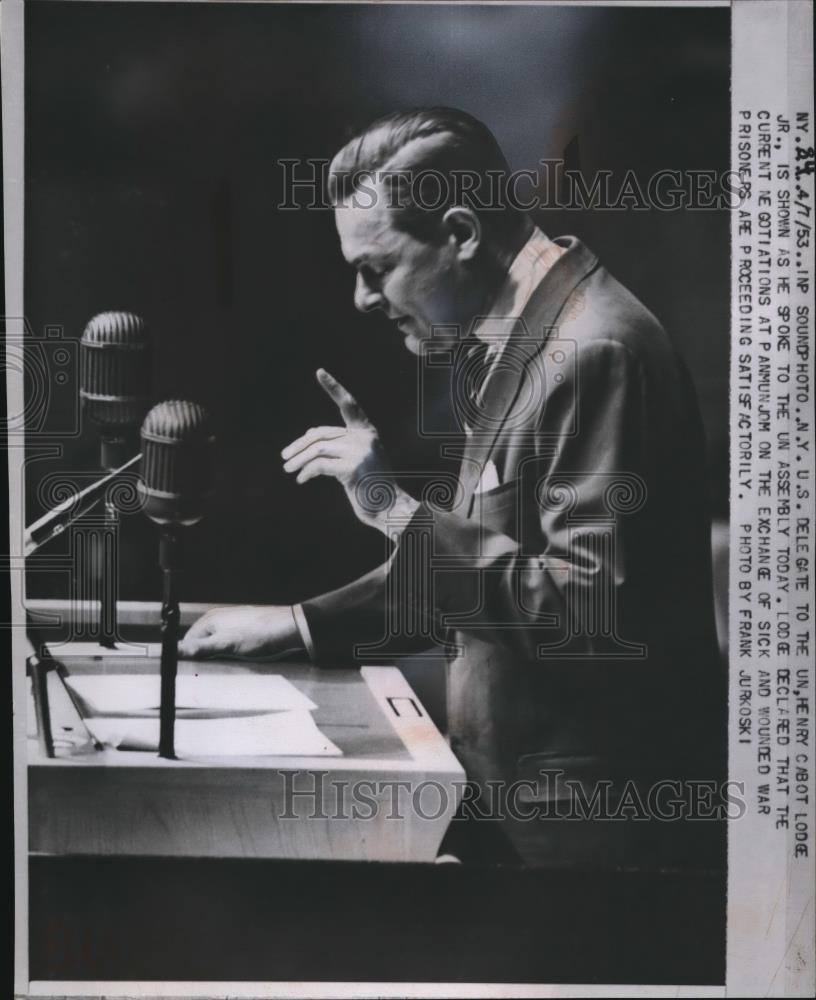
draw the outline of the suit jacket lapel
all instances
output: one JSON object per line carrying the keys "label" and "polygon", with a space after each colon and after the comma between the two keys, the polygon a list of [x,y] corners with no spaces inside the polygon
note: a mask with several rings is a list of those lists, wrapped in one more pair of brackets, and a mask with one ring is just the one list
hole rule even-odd
{"label": "suit jacket lapel", "polygon": [[567,250],[553,265],[533,291],[510,335],[500,364],[487,381],[478,415],[464,452],[460,475],[464,511],[470,514],[474,492],[485,464],[491,453],[508,415],[520,391],[524,369],[543,348],[567,300],[578,284],[598,266],[598,259],[575,237],[563,237],[555,241]]}

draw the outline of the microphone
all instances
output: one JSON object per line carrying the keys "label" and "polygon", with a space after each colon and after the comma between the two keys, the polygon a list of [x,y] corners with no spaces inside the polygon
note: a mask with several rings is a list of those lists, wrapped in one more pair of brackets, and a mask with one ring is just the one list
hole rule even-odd
{"label": "microphone", "polygon": [[109,471],[119,467],[133,454],[137,429],[149,406],[152,356],[150,337],[145,322],[137,315],[126,312],[104,312],[93,317],[86,326],[80,341],[80,396],[84,411],[101,429],[101,466]]}
{"label": "microphone", "polygon": [[161,525],[185,526],[194,524],[201,519],[211,487],[213,438],[207,414],[198,403],[172,400],[160,403],[152,408],[145,418],[141,431],[142,453],[142,482],[139,488],[144,500],[144,511],[153,521]]}
{"label": "microphone", "polygon": [[[136,431],[149,405],[151,373],[151,343],[146,325],[139,316],[126,312],[103,312],[93,317],[86,326],[80,341],[80,397],[84,411],[101,429],[101,467],[109,472],[122,467],[135,452]],[[119,638],[117,619],[118,597],[118,581],[112,559],[110,545],[106,542],[104,549],[100,596],[100,644],[112,649]],[[117,530],[118,514],[114,507],[106,502],[104,523],[108,533]]]}
{"label": "microphone", "polygon": [[163,576],[163,593],[161,619],[161,683],[159,757],[174,759],[175,688],[178,656],[179,606],[177,590],[181,559],[180,544],[180,528],[197,523],[202,518],[211,488],[213,437],[208,416],[199,404],[183,401],[167,401],[154,406],[146,416],[141,430],[142,450],[142,481],[139,486],[147,516],[161,527],[160,564]]}

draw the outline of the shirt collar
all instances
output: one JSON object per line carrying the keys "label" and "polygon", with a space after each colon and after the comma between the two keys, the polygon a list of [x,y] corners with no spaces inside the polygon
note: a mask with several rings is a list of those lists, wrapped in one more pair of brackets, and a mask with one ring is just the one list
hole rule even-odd
{"label": "shirt collar", "polygon": [[548,238],[539,228],[535,227],[531,235],[512,262],[505,279],[486,316],[481,318],[474,330],[475,337],[491,344],[490,354],[500,351],[537,286],[558,258],[564,253],[565,249]]}

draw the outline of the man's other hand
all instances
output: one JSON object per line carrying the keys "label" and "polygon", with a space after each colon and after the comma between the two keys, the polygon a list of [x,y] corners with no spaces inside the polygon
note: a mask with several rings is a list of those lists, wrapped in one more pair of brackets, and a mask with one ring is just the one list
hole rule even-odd
{"label": "man's other hand", "polygon": [[191,626],[177,648],[181,658],[198,658],[219,656],[247,659],[279,656],[285,652],[298,653],[303,651],[303,644],[290,606],[237,606],[229,608],[216,608],[206,613]]}
{"label": "man's other hand", "polygon": [[281,451],[285,472],[297,473],[296,481],[301,484],[321,475],[334,477],[343,485],[356,516],[364,523],[389,534],[393,520],[407,521],[419,504],[397,486],[388,462],[377,431],[353,396],[336,379],[323,369],[317,371],[317,381],[338,407],[345,426],[326,426],[312,428]]}

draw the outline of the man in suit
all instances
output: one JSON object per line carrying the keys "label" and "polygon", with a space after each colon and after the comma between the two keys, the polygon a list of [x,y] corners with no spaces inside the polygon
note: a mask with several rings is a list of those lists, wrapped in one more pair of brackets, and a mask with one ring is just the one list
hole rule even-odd
{"label": "man in suit", "polygon": [[[345,664],[401,631],[445,642],[450,652],[447,679],[449,740],[481,797],[471,813],[488,813],[499,822],[470,822],[456,849],[477,858],[484,844],[502,842],[501,852],[535,864],[659,864],[717,861],[718,825],[676,821],[689,800],[685,782],[721,780],[724,755],[724,686],[715,639],[702,429],[689,379],[657,320],[573,236],[551,240],[510,204],[485,205],[483,181],[510,174],[493,134],[465,112],[433,108],[391,115],[375,123],[338,153],[331,166],[330,183],[342,253],[357,272],[355,303],[361,311],[383,310],[415,354],[450,357],[452,402],[463,432],[460,474],[447,504],[411,496],[398,485],[375,429],[351,394],[322,369],[317,380],[338,405],[343,425],[312,428],[283,451],[284,469],[303,483],[324,474],[340,481],[359,519],[392,538],[394,552],[385,564],[355,582],[294,607],[220,609],[202,617],[184,637],[182,655],[266,655],[301,646],[320,665]],[[577,795],[586,806],[601,789],[606,808],[626,805],[622,818],[566,819]],[[692,812],[703,812],[698,791]]]}

